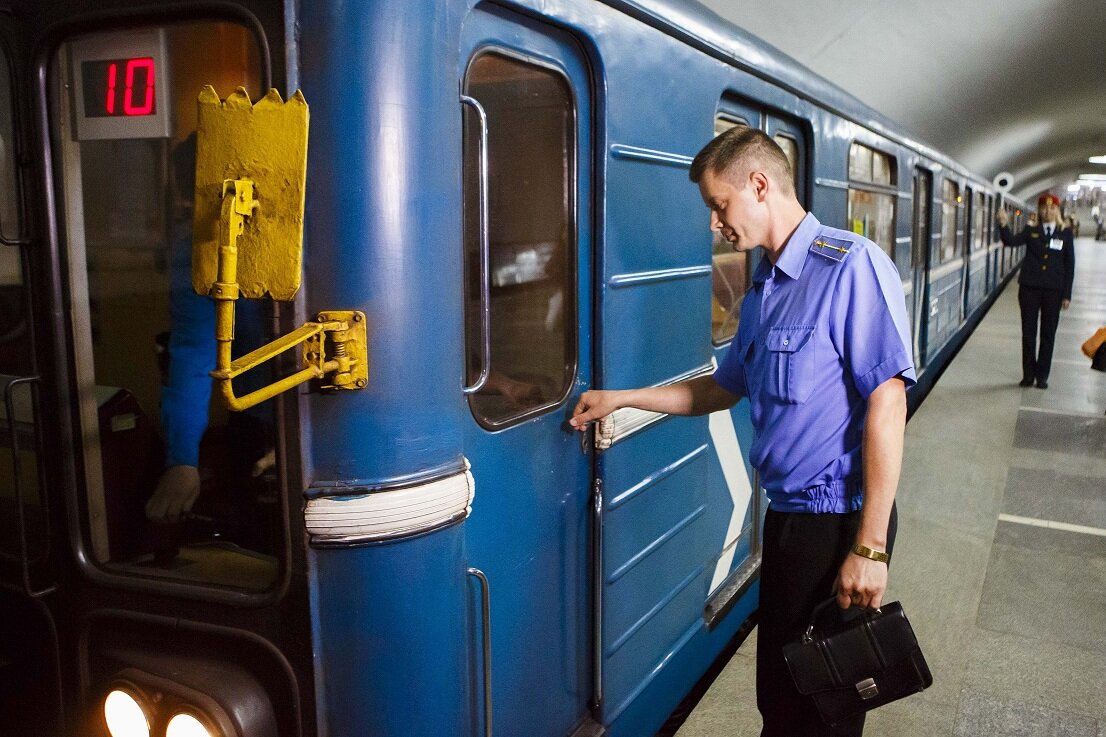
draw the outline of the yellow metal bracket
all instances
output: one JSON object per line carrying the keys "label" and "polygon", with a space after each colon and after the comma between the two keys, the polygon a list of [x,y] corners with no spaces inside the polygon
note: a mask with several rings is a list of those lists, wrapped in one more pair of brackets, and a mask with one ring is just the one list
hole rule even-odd
{"label": "yellow metal bracket", "polygon": [[[292,300],[299,285],[302,254],[302,228],[306,164],[307,108],[299,92],[285,105],[274,89],[254,107],[242,88],[223,103],[209,86],[200,94],[197,145],[197,174],[193,256],[193,286],[198,293],[210,295],[216,302],[216,370],[211,373],[229,410],[242,411],[310,380],[321,380],[323,389],[361,389],[368,384],[367,328],[364,313],[353,311],[326,311],[313,321],[237,359],[231,360],[237,298],[270,295],[275,299]],[[302,343],[304,368],[242,397],[235,396],[232,379]],[[245,241],[243,255],[245,275],[240,273],[239,240]],[[263,199],[258,192],[272,193]],[[232,176],[237,172],[253,174]]]}

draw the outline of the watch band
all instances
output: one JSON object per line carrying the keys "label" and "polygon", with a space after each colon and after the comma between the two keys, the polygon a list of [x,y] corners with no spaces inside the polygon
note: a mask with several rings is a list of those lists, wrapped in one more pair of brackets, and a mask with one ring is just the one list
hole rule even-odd
{"label": "watch band", "polygon": [[851,552],[858,555],[878,562],[889,563],[890,556],[885,552],[872,549],[858,543],[851,548]]}

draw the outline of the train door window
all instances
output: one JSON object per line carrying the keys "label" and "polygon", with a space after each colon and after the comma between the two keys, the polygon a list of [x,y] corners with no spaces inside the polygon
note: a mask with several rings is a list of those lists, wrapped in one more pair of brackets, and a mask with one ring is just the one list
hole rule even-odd
{"label": "train door window", "polygon": [[849,171],[848,210],[847,217],[852,231],[874,241],[894,259],[894,226],[896,199],[893,188],[896,180],[895,159],[889,155],[854,142],[850,148]]}
{"label": "train door window", "polygon": [[[711,311],[712,339],[715,344],[722,344],[731,340],[737,330],[741,303],[751,284],[752,265],[750,253],[739,253],[734,251],[733,246],[716,230],[712,235],[712,306]],[[735,127],[748,127],[750,123],[739,117],[721,113],[715,118],[714,129],[715,136]]]}
{"label": "train door window", "polygon": [[[215,347],[213,301],[192,291],[190,269],[197,94],[208,83],[224,98],[241,85],[259,100],[265,63],[255,34],[236,23],[203,21],[77,36],[62,44],[52,67],[51,121],[60,173],[62,237],[66,254],[81,437],[83,442],[85,536],[93,560],[111,573],[252,591],[275,586],[285,545],[273,399],[247,412],[229,414],[210,404]],[[237,307],[234,355],[241,355],[267,340],[272,324],[272,304],[242,299]],[[249,376],[239,390],[251,389]]]}
{"label": "train door window", "polygon": [[773,139],[781,148],[789,162],[793,176],[793,184],[798,192],[800,188],[799,183],[800,168],[799,165],[799,150],[798,143],[791,137],[780,134],[776,134]]}
{"label": "train door window", "polygon": [[[469,400],[475,416],[485,427],[498,427],[518,421],[561,403],[571,387],[576,367],[576,138],[575,104],[569,83],[559,71],[495,51],[479,53],[470,63],[465,80],[465,94],[477,100],[488,118],[488,235],[490,250],[489,318],[490,342],[487,382]],[[480,272],[480,122],[472,110],[466,110],[464,132],[466,340],[468,384],[476,383],[484,362]]]}
{"label": "train door window", "polygon": [[972,247],[973,251],[981,250],[986,246],[985,224],[985,220],[987,212],[984,193],[978,191],[975,195],[972,214],[973,220],[972,233],[971,237],[973,243]]}
{"label": "train door window", "polygon": [[958,254],[957,229],[958,205],[960,201],[960,193],[959,186],[954,182],[946,178],[942,183],[942,229],[940,261],[942,263],[954,259]]}
{"label": "train door window", "polygon": [[926,267],[926,256],[929,246],[929,213],[931,193],[931,174],[921,169],[917,169],[914,179],[913,200],[914,205],[912,235],[912,253],[911,266],[916,273]]}

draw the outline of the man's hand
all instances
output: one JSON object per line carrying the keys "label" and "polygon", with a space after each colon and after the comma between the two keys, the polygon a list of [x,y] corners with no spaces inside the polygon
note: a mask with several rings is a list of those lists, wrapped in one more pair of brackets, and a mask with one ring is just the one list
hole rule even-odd
{"label": "man's hand", "polygon": [[1004,227],[1008,224],[1009,220],[1008,216],[1004,207],[1001,207],[996,210],[996,221],[1000,227]]}
{"label": "man's hand", "polygon": [[1071,301],[1067,299],[1063,299],[1061,304],[1062,310],[1068,310],[1071,304]]}
{"label": "man's hand", "polygon": [[176,465],[165,470],[159,480],[154,493],[148,501],[145,508],[147,518],[153,521],[165,523],[174,523],[179,521],[182,515],[190,511],[199,493],[200,481],[198,470],[195,466],[185,465]]}
{"label": "man's hand", "polygon": [[625,405],[619,400],[626,392],[617,390],[592,390],[584,393],[581,397],[573,411],[573,416],[569,422],[577,430],[584,431],[589,423],[600,420]]}
{"label": "man's hand", "polygon": [[850,552],[840,569],[834,586],[837,603],[843,610],[851,606],[861,606],[870,609],[877,609],[881,606],[886,589],[888,576],[888,568],[886,563],[868,559]]}

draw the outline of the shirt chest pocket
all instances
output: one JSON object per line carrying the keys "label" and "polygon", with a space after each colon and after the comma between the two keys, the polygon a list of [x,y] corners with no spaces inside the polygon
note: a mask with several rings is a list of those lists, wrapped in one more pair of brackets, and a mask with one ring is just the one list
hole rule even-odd
{"label": "shirt chest pocket", "polygon": [[769,362],[766,389],[771,396],[785,403],[796,404],[805,402],[811,394],[814,383],[815,347],[813,339],[814,327],[776,327],[769,330],[766,342]]}

